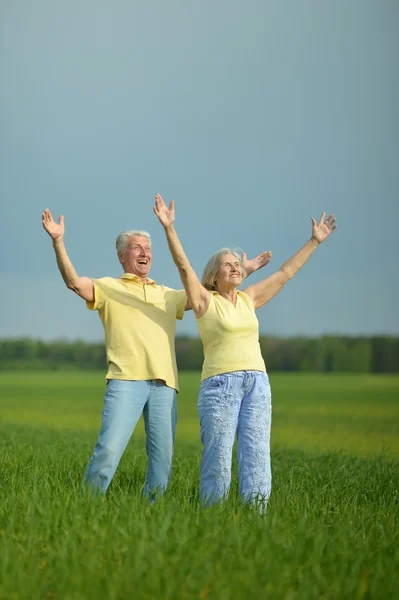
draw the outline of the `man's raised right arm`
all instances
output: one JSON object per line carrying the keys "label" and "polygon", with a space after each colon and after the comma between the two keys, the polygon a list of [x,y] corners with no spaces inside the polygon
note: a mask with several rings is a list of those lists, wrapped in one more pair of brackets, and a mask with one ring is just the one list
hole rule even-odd
{"label": "man's raised right arm", "polygon": [[46,209],[42,214],[42,224],[52,240],[58,267],[65,283],[68,288],[87,301],[94,302],[94,285],[92,279],[85,277],[79,277],[69,258],[64,245],[64,234],[65,230],[64,223],[64,217],[60,216],[57,224],[53,219],[50,210]]}

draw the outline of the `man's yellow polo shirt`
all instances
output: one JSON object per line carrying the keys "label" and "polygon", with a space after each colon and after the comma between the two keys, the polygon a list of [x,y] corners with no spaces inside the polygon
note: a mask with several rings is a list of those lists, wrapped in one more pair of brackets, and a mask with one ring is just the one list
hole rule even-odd
{"label": "man's yellow polo shirt", "polygon": [[176,319],[183,319],[187,298],[184,290],[176,290],[157,284],[150,278],[145,285],[136,275],[125,273],[118,279],[107,277],[93,280],[94,286],[94,302],[85,302],[90,310],[98,310],[105,332],[105,341],[108,365],[107,379],[136,380],[161,379],[170,387],[178,390],[177,370],[175,352],[175,339]]}

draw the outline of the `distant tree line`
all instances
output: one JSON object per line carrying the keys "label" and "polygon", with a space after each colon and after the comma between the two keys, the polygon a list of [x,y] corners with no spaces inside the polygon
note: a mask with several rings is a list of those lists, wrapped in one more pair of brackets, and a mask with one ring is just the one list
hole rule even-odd
{"label": "distant tree line", "polygon": [[[298,337],[284,338],[261,336],[259,340],[268,371],[338,372],[381,373],[399,373],[399,337],[382,336],[362,337],[326,336],[315,338]],[[48,342],[29,339],[2,339],[0,343],[0,370],[45,369],[106,369],[106,361],[104,344],[79,341],[71,342],[63,340]],[[201,370],[203,358],[202,344],[199,338],[179,335],[176,339],[177,362],[179,370]]]}

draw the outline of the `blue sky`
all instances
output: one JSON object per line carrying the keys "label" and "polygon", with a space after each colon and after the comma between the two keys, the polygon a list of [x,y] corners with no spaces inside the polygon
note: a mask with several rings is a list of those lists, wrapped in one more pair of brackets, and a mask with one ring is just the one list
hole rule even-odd
{"label": "blue sky", "polygon": [[[2,303],[0,337],[32,336],[36,338],[102,339],[101,320],[64,286],[56,267],[50,240],[41,227],[41,211],[48,206],[54,215],[65,214],[67,250],[79,274],[95,277],[120,275],[113,241],[120,230],[130,228],[148,229],[152,234],[154,256],[151,277],[172,287],[181,287],[160,226],[151,210],[155,192],[175,199],[178,231],[194,268],[200,273],[209,255],[224,245],[241,246],[250,256],[269,249],[274,253],[272,263],[252,279],[256,280],[275,270],[311,236],[311,216],[318,218],[323,210],[337,214],[339,227],[292,282],[258,314],[262,333],[289,335],[399,333],[397,257],[399,178],[399,4],[394,0],[209,1],[119,0],[3,1],[1,6],[0,189],[2,216],[0,228],[0,279]],[[187,313],[177,333],[197,333],[194,317]]]}

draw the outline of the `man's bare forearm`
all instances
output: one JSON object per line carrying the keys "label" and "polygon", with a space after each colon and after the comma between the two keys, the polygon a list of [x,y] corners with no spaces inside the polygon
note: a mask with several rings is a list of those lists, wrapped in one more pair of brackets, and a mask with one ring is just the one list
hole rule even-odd
{"label": "man's bare forearm", "polygon": [[64,234],[65,228],[63,215],[60,216],[57,224],[54,220],[49,209],[45,209],[42,215],[42,225],[52,240],[54,250],[58,267],[66,286],[87,301],[94,301],[94,284],[92,279],[85,277],[79,277],[76,272],[67,254],[64,244]]}
{"label": "man's bare forearm", "polygon": [[80,279],[66,251],[63,238],[59,236],[59,238],[53,240],[53,247],[55,252],[57,264],[60,272],[65,283],[68,288],[76,292],[78,287],[79,279]]}

